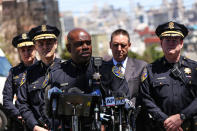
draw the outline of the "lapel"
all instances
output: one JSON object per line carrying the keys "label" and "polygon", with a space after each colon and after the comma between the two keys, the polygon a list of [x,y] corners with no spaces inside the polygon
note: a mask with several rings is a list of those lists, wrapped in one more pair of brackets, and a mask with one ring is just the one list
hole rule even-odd
{"label": "lapel", "polygon": [[108,61],[111,67],[113,67],[114,66],[112,58],[110,61]]}
{"label": "lapel", "polygon": [[128,82],[130,78],[132,73],[134,70],[133,71],[134,64],[133,59],[132,59],[128,57],[127,64],[126,62],[125,76],[127,82]]}

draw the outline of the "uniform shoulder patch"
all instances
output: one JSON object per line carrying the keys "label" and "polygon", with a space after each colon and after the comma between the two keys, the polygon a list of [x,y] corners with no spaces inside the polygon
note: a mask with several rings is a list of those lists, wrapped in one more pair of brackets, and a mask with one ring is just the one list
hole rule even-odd
{"label": "uniform shoulder patch", "polygon": [[124,79],[124,74],[122,72],[117,66],[113,66],[112,69],[113,74],[118,77],[122,79]]}
{"label": "uniform shoulder patch", "polygon": [[42,85],[42,88],[45,88],[48,84],[50,78],[50,74],[48,73],[46,77],[45,75],[45,79]]}
{"label": "uniform shoulder patch", "polygon": [[20,85],[21,87],[26,81],[26,72],[24,72],[22,76],[22,77]]}
{"label": "uniform shoulder patch", "polygon": [[145,67],[142,73],[141,80],[142,83],[148,76],[147,68]]}

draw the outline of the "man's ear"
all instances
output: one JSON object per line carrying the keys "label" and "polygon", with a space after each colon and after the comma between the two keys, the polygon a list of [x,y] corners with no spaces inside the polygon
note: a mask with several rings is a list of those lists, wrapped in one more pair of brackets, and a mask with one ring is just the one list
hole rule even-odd
{"label": "man's ear", "polygon": [[131,46],[131,42],[129,42],[128,46],[130,47]]}
{"label": "man's ear", "polygon": [[180,40],[181,48],[182,49],[184,43],[182,39]]}
{"label": "man's ear", "polygon": [[72,44],[68,43],[67,42],[66,46],[69,53],[71,53],[71,49],[70,45]]}

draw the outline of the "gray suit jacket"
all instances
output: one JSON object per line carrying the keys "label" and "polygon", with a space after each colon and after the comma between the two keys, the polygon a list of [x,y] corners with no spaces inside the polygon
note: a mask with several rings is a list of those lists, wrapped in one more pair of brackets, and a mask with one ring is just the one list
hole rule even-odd
{"label": "gray suit jacket", "polygon": [[[142,72],[144,68],[147,64],[145,61],[135,59],[131,58],[128,58],[126,65],[125,74],[125,78],[128,84],[130,94],[131,98],[136,97],[138,95],[139,85],[140,85]],[[108,61],[113,67],[113,60],[111,59],[112,60]]]}

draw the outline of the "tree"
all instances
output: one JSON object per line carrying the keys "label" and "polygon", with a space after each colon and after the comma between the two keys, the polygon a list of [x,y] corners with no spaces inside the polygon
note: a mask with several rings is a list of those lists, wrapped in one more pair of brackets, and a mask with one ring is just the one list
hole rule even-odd
{"label": "tree", "polygon": [[148,46],[143,55],[144,56],[141,56],[136,53],[129,51],[128,54],[129,57],[143,60],[149,63],[151,63],[156,60],[163,56],[163,52],[159,50],[159,48],[158,44],[153,44],[149,46]]}
{"label": "tree", "polygon": [[61,58],[67,60],[71,58],[71,56],[69,52],[68,52],[66,48],[65,48],[62,53],[61,56]]}

